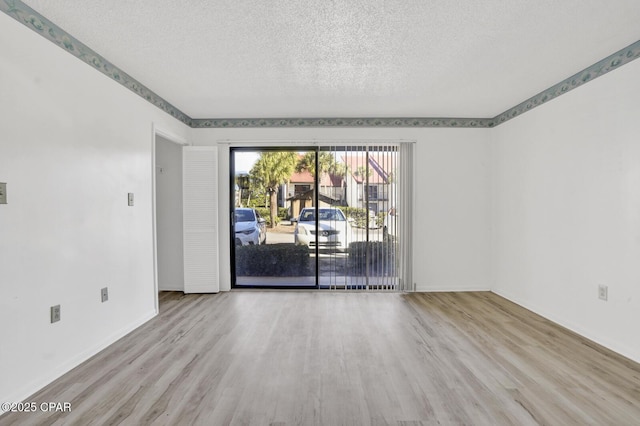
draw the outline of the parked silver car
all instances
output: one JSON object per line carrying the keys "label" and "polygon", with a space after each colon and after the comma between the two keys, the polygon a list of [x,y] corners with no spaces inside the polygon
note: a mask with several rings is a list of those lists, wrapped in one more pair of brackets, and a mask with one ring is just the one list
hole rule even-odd
{"label": "parked silver car", "polygon": [[319,235],[316,235],[316,208],[304,208],[295,222],[296,226],[294,232],[294,240],[296,244],[303,244],[311,248],[315,247],[317,243],[320,249],[335,249],[344,251],[348,248],[348,244],[353,241],[353,235],[351,227],[343,212],[338,208],[317,208],[318,219],[318,231]]}
{"label": "parked silver car", "polygon": [[234,211],[234,220],[235,242],[235,246],[244,245],[257,245],[266,243],[266,223],[265,219],[261,217],[257,210],[252,208],[236,208]]}

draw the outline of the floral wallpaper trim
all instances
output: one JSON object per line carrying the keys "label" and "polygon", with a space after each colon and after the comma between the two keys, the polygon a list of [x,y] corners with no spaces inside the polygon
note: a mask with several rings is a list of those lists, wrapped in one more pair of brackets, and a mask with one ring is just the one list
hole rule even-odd
{"label": "floral wallpaper trim", "polygon": [[185,114],[148,88],[63,30],[59,27],[19,0],[1,0],[0,9],[8,15],[91,66],[159,108],[187,125],[191,126],[191,118]]}
{"label": "floral wallpaper trim", "polygon": [[497,126],[530,110],[562,95],[592,80],[618,68],[640,57],[640,40],[639,40],[578,73],[547,89],[502,113],[490,120],[490,127]]}
{"label": "floral wallpaper trim", "polygon": [[551,100],[640,57],[640,40],[561,82],[513,107],[493,118],[428,118],[422,117],[406,118],[264,118],[246,119],[242,118],[230,119],[193,119],[69,34],[28,6],[19,0],[0,0],[0,10],[127,88],[175,118],[193,128],[320,127],[399,127],[488,128],[497,126]]}
{"label": "floral wallpaper trim", "polygon": [[462,127],[489,127],[490,119],[474,118],[257,118],[253,119],[192,119],[192,128],[218,128],[283,127]]}

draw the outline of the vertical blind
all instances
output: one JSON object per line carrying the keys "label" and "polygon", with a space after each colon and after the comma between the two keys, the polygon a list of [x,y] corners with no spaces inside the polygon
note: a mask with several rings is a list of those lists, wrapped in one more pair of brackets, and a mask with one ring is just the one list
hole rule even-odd
{"label": "vertical blind", "polygon": [[[393,291],[406,291],[412,289],[412,243],[410,234],[413,187],[413,167],[412,154],[413,144],[408,143],[393,144],[341,146],[322,146],[318,150],[316,203],[319,213],[328,208],[339,208],[348,219],[348,226],[342,229],[339,223],[331,223],[331,228],[345,234],[340,238],[346,240],[347,250],[333,250],[325,251],[315,248],[318,259],[318,281],[320,288],[329,289]],[[322,234],[322,220],[318,220],[318,233]]]}

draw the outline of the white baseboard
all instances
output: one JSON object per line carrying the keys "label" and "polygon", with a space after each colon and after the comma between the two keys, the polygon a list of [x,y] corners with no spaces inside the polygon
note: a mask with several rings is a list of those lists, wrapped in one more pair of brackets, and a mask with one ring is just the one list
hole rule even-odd
{"label": "white baseboard", "polygon": [[479,286],[439,286],[424,285],[420,286],[416,286],[414,292],[473,292],[492,291],[488,288]]}
{"label": "white baseboard", "polygon": [[[100,342],[61,364],[52,370],[47,374],[21,387],[11,394],[0,397],[0,401],[5,402],[19,402],[24,401],[29,397],[52,382],[109,346],[132,331],[139,327],[157,315],[155,310],[146,314],[137,320],[107,337]],[[4,412],[0,410],[0,415]]]}
{"label": "white baseboard", "polygon": [[221,291],[218,289],[212,289],[212,285],[202,285],[198,286],[190,286],[188,289],[186,288],[183,290],[185,294],[202,293],[218,293]]}
{"label": "white baseboard", "polygon": [[165,288],[159,288],[158,291],[177,291],[182,292],[184,291],[184,287],[180,287],[176,286],[177,287]]}
{"label": "white baseboard", "polygon": [[491,290],[492,292],[549,320],[565,328],[578,334],[583,337],[609,349],[635,362],[640,363],[640,356],[619,342],[612,341],[602,336],[596,335],[592,332],[566,319],[556,315],[541,307],[525,302],[514,296],[502,291]]}

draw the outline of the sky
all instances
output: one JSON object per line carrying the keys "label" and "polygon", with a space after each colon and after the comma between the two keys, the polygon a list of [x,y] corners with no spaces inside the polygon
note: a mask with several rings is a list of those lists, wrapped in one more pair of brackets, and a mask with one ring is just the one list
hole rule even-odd
{"label": "sky", "polygon": [[[248,174],[260,155],[260,151],[235,151],[235,174],[246,173]],[[342,161],[338,159],[339,163]]]}
{"label": "sky", "polygon": [[252,167],[259,157],[260,153],[258,152],[249,152],[235,151],[235,174],[244,173],[249,173]]}

